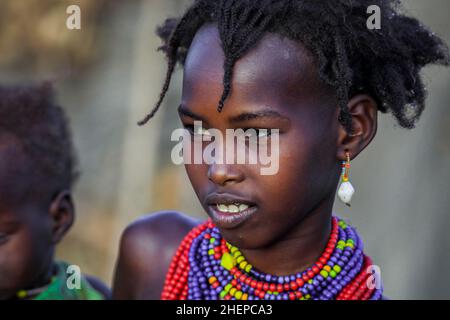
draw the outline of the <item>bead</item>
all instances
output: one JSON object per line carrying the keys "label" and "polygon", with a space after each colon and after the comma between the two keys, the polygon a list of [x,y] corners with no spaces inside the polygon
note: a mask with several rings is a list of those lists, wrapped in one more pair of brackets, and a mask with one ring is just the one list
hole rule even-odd
{"label": "bead", "polygon": [[235,265],[235,261],[233,257],[229,254],[228,253],[224,253],[222,257],[221,263],[222,267],[226,269],[227,270],[231,270]]}
{"label": "bead", "polygon": [[298,278],[297,280],[296,278],[296,282],[299,287],[301,287],[305,284],[304,283],[303,279]]}
{"label": "bead", "polygon": [[28,294],[26,290],[21,290],[19,291],[18,291],[16,295],[17,295],[17,298],[22,299],[26,298]]}
{"label": "bead", "polygon": [[338,196],[341,201],[345,204],[349,204],[355,191],[354,187],[352,185],[349,181],[344,181],[340,186],[338,190]]}
{"label": "bead", "polygon": [[321,256],[313,265],[303,272],[279,277],[261,272],[251,266],[239,250],[225,241],[221,236],[219,231],[210,220],[192,230],[182,241],[173,257],[169,267],[161,296],[163,300],[176,300],[197,299],[214,300],[218,299],[233,300],[258,300],[262,299],[277,300],[287,300],[292,298],[304,300],[333,299],[343,300],[348,299],[381,299],[381,290],[370,290],[364,285],[368,276],[364,271],[373,262],[363,253],[361,241],[357,234],[355,229],[347,225],[343,220],[333,217],[331,231],[328,242]]}
{"label": "bead", "polygon": [[213,276],[214,277],[209,278],[209,280],[208,280],[210,284],[211,284],[217,281],[217,278]]}

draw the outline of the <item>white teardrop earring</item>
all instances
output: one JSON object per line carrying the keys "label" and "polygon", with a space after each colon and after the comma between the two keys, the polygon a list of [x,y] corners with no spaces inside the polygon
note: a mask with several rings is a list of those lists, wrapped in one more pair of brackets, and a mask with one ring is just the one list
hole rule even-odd
{"label": "white teardrop earring", "polygon": [[341,201],[345,204],[350,207],[350,202],[355,190],[351,183],[349,181],[350,159],[350,156],[348,151],[346,154],[347,160],[342,162],[341,183],[341,184],[338,190],[338,196]]}

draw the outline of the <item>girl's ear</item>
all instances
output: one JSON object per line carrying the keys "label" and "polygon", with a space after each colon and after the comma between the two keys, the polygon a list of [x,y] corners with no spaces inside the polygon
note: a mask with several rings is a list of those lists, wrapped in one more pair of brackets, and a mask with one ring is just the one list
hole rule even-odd
{"label": "girl's ear", "polygon": [[337,156],[339,160],[346,160],[346,152],[349,152],[351,159],[355,158],[372,140],[376,134],[377,130],[377,119],[378,111],[377,104],[373,98],[366,94],[360,94],[353,97],[348,103],[349,112],[352,118],[352,126],[353,130],[352,134],[348,133],[342,125],[339,126],[338,139],[338,152]]}
{"label": "girl's ear", "polygon": [[69,190],[63,190],[56,195],[50,205],[49,212],[52,224],[52,240],[54,244],[57,244],[63,237],[73,224],[75,212],[71,194]]}

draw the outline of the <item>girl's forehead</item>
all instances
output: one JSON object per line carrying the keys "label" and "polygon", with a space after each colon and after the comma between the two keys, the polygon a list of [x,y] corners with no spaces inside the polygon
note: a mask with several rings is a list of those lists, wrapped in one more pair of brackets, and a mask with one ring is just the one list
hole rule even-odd
{"label": "girl's forehead", "polygon": [[[285,89],[314,84],[319,82],[317,70],[313,58],[307,49],[299,43],[275,33],[266,33],[258,42],[238,59],[233,68],[232,84],[237,84],[266,87],[281,86]],[[223,81],[225,56],[218,30],[215,24],[210,24],[202,27],[197,33],[191,45],[186,59],[184,71],[185,84],[195,86],[207,83],[209,85],[213,83],[222,85]]]}

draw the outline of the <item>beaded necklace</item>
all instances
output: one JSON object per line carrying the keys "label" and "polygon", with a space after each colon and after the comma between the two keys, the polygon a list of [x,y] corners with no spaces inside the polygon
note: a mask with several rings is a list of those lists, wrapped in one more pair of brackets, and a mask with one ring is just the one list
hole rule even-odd
{"label": "beaded necklace", "polygon": [[219,230],[210,219],[191,230],[183,240],[172,260],[166,278],[161,298],[165,300],[307,300],[328,300],[332,299],[343,300],[379,300],[382,296],[382,289],[367,284],[372,273],[366,272],[372,264],[371,259],[363,253],[363,244],[355,229],[348,225],[341,219],[332,217],[332,230],[326,247],[320,258],[313,265],[303,272],[287,276],[276,276],[260,272],[249,263],[238,249],[227,242],[221,236]]}
{"label": "beaded necklace", "polygon": [[34,297],[38,295],[47,290],[50,285],[56,280],[56,277],[52,277],[49,283],[44,286],[38,288],[27,290],[20,290],[16,293],[16,297],[19,299],[29,299]]}

